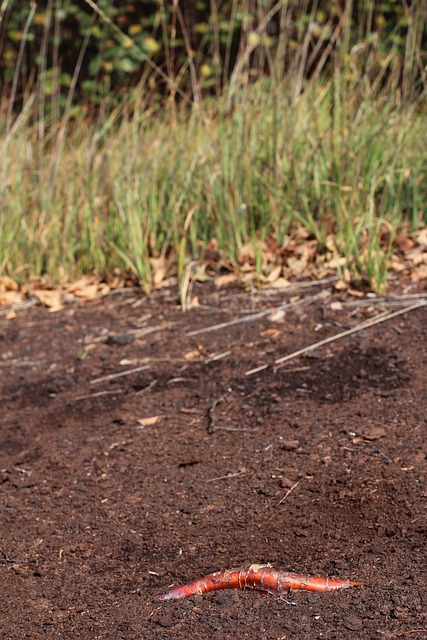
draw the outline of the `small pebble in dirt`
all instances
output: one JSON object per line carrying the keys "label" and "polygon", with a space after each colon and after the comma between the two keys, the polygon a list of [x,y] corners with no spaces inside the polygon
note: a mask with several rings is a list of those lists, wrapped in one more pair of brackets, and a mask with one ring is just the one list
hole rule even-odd
{"label": "small pebble in dirt", "polygon": [[373,441],[380,439],[387,435],[386,430],[382,427],[373,427],[373,428],[363,431],[362,436],[368,440]]}
{"label": "small pebble in dirt", "polygon": [[151,622],[153,622],[157,624],[163,628],[169,628],[173,626],[174,626],[175,622],[173,618],[174,617],[164,615],[157,618],[156,619],[152,618]]}
{"label": "small pebble in dirt", "polygon": [[363,623],[361,619],[355,616],[351,615],[344,619],[344,626],[348,629],[353,631],[357,631],[362,629],[363,627]]}
{"label": "small pebble in dirt", "polygon": [[301,443],[297,440],[283,440],[281,443],[281,448],[286,451],[291,451],[299,448]]}
{"label": "small pebble in dirt", "polygon": [[132,334],[128,333],[121,333],[117,334],[108,336],[105,342],[108,344],[115,344],[119,346],[123,346],[131,343],[134,341],[134,337]]}

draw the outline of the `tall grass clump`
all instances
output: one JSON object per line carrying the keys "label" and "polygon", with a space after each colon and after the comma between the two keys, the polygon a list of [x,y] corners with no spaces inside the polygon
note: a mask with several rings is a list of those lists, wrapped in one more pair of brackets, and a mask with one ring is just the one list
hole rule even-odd
{"label": "tall grass clump", "polygon": [[[403,56],[381,50],[382,43],[372,35],[368,12],[355,35],[350,28],[351,1],[347,1],[342,16],[321,27],[316,20],[315,2],[309,14],[300,15],[292,3],[259,3],[257,15],[240,34],[238,54],[231,67],[230,46],[233,24],[222,34],[223,48],[218,43],[219,25],[213,11],[209,25],[213,61],[225,60],[221,70],[212,63],[209,73],[215,81],[207,91],[202,84],[209,71],[196,61],[183,23],[185,56],[177,73],[169,61],[166,90],[158,94],[156,63],[148,64],[138,85],[119,98],[111,91],[94,107],[76,98],[76,86],[89,42],[89,34],[82,46],[65,95],[59,80],[46,75],[48,48],[44,43],[37,83],[26,87],[18,101],[17,88],[24,56],[18,61],[10,93],[2,100],[0,114],[0,271],[19,279],[48,274],[54,282],[92,271],[108,273],[117,267],[130,270],[149,288],[151,280],[150,257],[166,256],[182,278],[187,264],[203,258],[208,243],[215,240],[221,252],[237,265],[242,245],[270,235],[281,243],[294,227],[302,225],[323,246],[345,261],[355,278],[367,280],[373,288],[383,289],[394,235],[402,228],[416,229],[426,223],[427,181],[427,85],[419,34],[427,22],[422,7],[412,13]],[[278,31],[272,43],[268,35],[273,17]],[[29,33],[34,15],[29,14],[25,27]],[[298,24],[295,34],[289,35],[290,24]],[[165,29],[166,40],[174,35]]]}

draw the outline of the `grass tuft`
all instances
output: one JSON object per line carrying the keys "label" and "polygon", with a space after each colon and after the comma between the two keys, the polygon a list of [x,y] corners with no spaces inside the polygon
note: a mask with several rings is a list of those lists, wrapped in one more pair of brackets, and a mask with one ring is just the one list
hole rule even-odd
{"label": "grass tuft", "polygon": [[[202,259],[212,240],[230,264],[238,265],[241,248],[253,241],[255,268],[260,275],[267,269],[260,247],[267,236],[282,244],[294,229],[301,226],[357,280],[365,280],[376,290],[384,289],[394,236],[403,228],[415,230],[427,222],[427,164],[426,85],[423,74],[416,92],[401,82],[402,68],[390,55],[378,66],[374,44],[367,42],[351,49],[345,37],[345,14],[335,55],[327,47],[314,68],[303,33],[294,53],[295,64],[281,73],[263,40],[270,13],[265,14],[257,30],[249,34],[228,84],[219,87],[215,97],[202,98],[193,67],[193,100],[154,100],[148,73],[136,90],[129,92],[119,106],[106,95],[94,119],[74,103],[74,92],[86,45],[82,49],[64,108],[44,100],[41,83],[23,99],[19,114],[11,108],[15,95],[0,105],[0,272],[24,281],[31,276],[49,275],[53,282],[90,272],[111,273],[116,268],[132,270],[148,291],[152,283],[150,258],[166,258],[179,275],[183,298],[194,263]],[[269,66],[269,78],[258,72],[251,80],[250,64],[255,55]],[[417,59],[414,47],[405,64]],[[278,12],[280,2],[270,10]]]}

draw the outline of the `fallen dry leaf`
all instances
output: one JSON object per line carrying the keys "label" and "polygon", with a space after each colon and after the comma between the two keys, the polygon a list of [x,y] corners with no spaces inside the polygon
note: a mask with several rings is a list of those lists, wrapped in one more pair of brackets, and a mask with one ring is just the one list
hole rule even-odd
{"label": "fallen dry leaf", "polygon": [[340,258],[334,258],[327,262],[323,265],[327,268],[330,268],[335,269],[340,266],[344,266],[347,262],[347,258],[343,257],[338,257]]}
{"label": "fallen dry leaf", "polygon": [[18,302],[21,301],[21,295],[16,291],[7,290],[9,291],[0,292],[0,305],[10,305]]}
{"label": "fallen dry leaf", "polygon": [[291,284],[289,280],[285,279],[284,277],[280,277],[272,283],[267,285],[270,287],[276,289],[282,289],[286,288]]}
{"label": "fallen dry leaf", "polygon": [[314,245],[312,242],[306,242],[305,244],[298,246],[294,253],[295,254],[287,259],[287,266],[293,275],[297,276],[302,274],[307,268],[310,262],[312,262],[316,253],[317,247],[317,241]]}
{"label": "fallen dry leaf", "polygon": [[403,252],[412,249],[415,245],[415,240],[413,239],[405,233],[399,233],[394,240],[393,245]]}
{"label": "fallen dry leaf", "polygon": [[106,281],[107,279],[107,283],[112,290],[122,288],[126,287],[125,286],[125,280],[123,276],[122,275],[118,275],[116,274],[111,277],[107,276]]}
{"label": "fallen dry leaf", "polygon": [[[166,278],[154,286],[154,289],[158,290],[163,288],[167,288],[171,286],[172,282],[170,278]],[[142,289],[145,285],[144,281],[140,280],[139,284]]]}
{"label": "fallen dry leaf", "polygon": [[214,283],[217,288],[220,288],[236,281],[237,279],[237,275],[233,273],[222,275],[215,278]]}
{"label": "fallen dry leaf", "polygon": [[241,279],[244,283],[248,278],[253,279],[255,275],[255,266],[248,263],[246,263],[242,265],[240,269]]}
{"label": "fallen dry leaf", "polygon": [[34,296],[44,305],[49,308],[55,308],[61,306],[61,294],[59,290],[48,290],[42,289],[38,290],[36,289],[31,292],[33,296]]}
{"label": "fallen dry leaf", "polygon": [[405,270],[407,268],[406,267],[402,259],[397,257],[398,256],[391,256],[390,260],[389,261],[389,269],[398,273]]}
{"label": "fallen dry leaf", "polygon": [[346,266],[343,270],[343,278],[344,282],[349,283],[351,282],[351,273],[349,268],[347,267]]}
{"label": "fallen dry leaf", "polygon": [[0,293],[2,293],[8,291],[15,291],[15,292],[19,290],[19,285],[10,277],[6,275],[1,277],[0,278]]}
{"label": "fallen dry leaf", "polygon": [[[249,241],[242,246],[239,253],[238,261],[242,264],[248,261],[253,261],[255,258],[255,250],[253,241]],[[265,243],[261,241],[256,241],[257,250],[263,252],[266,248]]]}
{"label": "fallen dry leaf", "polygon": [[362,291],[349,288],[348,290],[348,294],[354,297],[361,298],[363,298],[365,295],[366,294]]}
{"label": "fallen dry leaf", "polygon": [[276,267],[270,272],[265,281],[265,284],[270,285],[276,282],[280,277],[282,271],[282,267],[281,265]]}
{"label": "fallen dry leaf", "polygon": [[90,300],[96,298],[98,294],[98,287],[97,283],[92,285],[89,285],[75,289],[73,292],[76,297],[86,300]]}
{"label": "fallen dry leaf", "polygon": [[425,228],[413,234],[413,237],[419,245],[421,245],[425,247],[427,247],[427,228]]}
{"label": "fallen dry leaf", "polygon": [[193,360],[200,359],[202,356],[201,352],[198,350],[193,350],[184,354],[184,358],[188,360]]}
{"label": "fallen dry leaf", "polygon": [[98,284],[99,280],[96,276],[88,275],[89,276],[84,276],[76,281],[68,285],[67,289],[70,293],[74,293],[75,291],[83,289],[94,284]]}
{"label": "fallen dry leaf", "polygon": [[83,277],[67,286],[68,292],[72,293],[74,296],[84,300],[92,300],[100,295],[104,295],[110,291],[110,286],[106,283],[101,281],[100,276],[90,275]]}
{"label": "fallen dry leaf", "polygon": [[260,336],[265,337],[271,337],[275,339],[279,337],[281,335],[281,331],[279,329],[275,328],[270,328],[260,332]]}
{"label": "fallen dry leaf", "polygon": [[283,322],[283,321],[285,317],[285,311],[282,309],[276,309],[271,312],[271,313],[267,318],[269,321],[274,322]]}
{"label": "fallen dry leaf", "polygon": [[160,256],[159,258],[150,258],[150,264],[152,273],[152,277],[153,283],[155,287],[159,285],[165,278],[167,270],[166,261],[164,256]]}
{"label": "fallen dry leaf", "polygon": [[424,264],[427,264],[427,252],[423,251],[422,251],[413,256],[412,260],[414,265],[416,266]]}
{"label": "fallen dry leaf", "polygon": [[298,226],[298,228],[292,234],[294,238],[300,240],[304,241],[308,239],[310,236],[310,231],[306,228],[302,226]]}
{"label": "fallen dry leaf", "polygon": [[413,282],[417,282],[421,280],[427,279],[427,265],[421,264],[423,265],[421,265],[415,269],[411,275],[411,281]]}
{"label": "fallen dry leaf", "polygon": [[105,295],[109,292],[111,288],[107,283],[103,282],[101,282],[98,286],[98,294],[101,295]]}
{"label": "fallen dry leaf", "polygon": [[187,310],[188,310],[199,307],[200,305],[199,301],[198,296],[193,296],[189,302],[187,304]]}
{"label": "fallen dry leaf", "polygon": [[335,290],[339,291],[343,291],[347,290],[348,286],[347,283],[342,280],[340,280],[336,282],[334,286]]}
{"label": "fallen dry leaf", "polygon": [[160,420],[166,417],[165,415],[156,415],[158,416],[147,417],[149,418],[138,419],[137,421],[141,427],[150,426],[157,424]]}
{"label": "fallen dry leaf", "polygon": [[308,264],[308,261],[305,256],[300,257],[302,258],[292,257],[288,258],[287,265],[293,276],[297,276],[301,275],[305,270]]}

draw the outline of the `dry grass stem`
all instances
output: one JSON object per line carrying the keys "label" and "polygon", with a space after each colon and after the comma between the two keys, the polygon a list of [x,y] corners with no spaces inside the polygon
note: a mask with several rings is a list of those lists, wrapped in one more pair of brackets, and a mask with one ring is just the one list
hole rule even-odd
{"label": "dry grass stem", "polygon": [[[312,344],[288,355],[274,361],[275,366],[296,358],[306,353],[315,349],[366,329],[399,316],[420,308],[427,305],[427,301],[423,301],[391,313],[385,312],[380,314],[376,318],[365,321],[354,327],[341,333]],[[266,364],[245,372],[246,377],[252,375],[270,367],[272,365]]]}
{"label": "dry grass stem", "polygon": [[147,365],[113,374],[111,374],[94,379],[90,381],[90,384],[97,384],[101,382],[115,379],[121,377],[131,375],[150,368],[151,365]]}
{"label": "dry grass stem", "polygon": [[[248,322],[252,322],[266,316],[271,315],[272,309],[269,309],[260,311],[241,318],[237,318],[229,321],[220,323],[186,333],[187,338],[205,333],[222,329],[230,326]],[[295,302],[286,303],[277,307],[273,311],[280,311],[293,308],[305,304],[309,304],[324,296],[323,292],[322,292],[318,294],[304,298]]]}
{"label": "dry grass stem", "polygon": [[278,503],[278,505],[281,505],[286,499],[293,490],[298,486],[300,481],[298,481],[292,485],[281,499]]}

